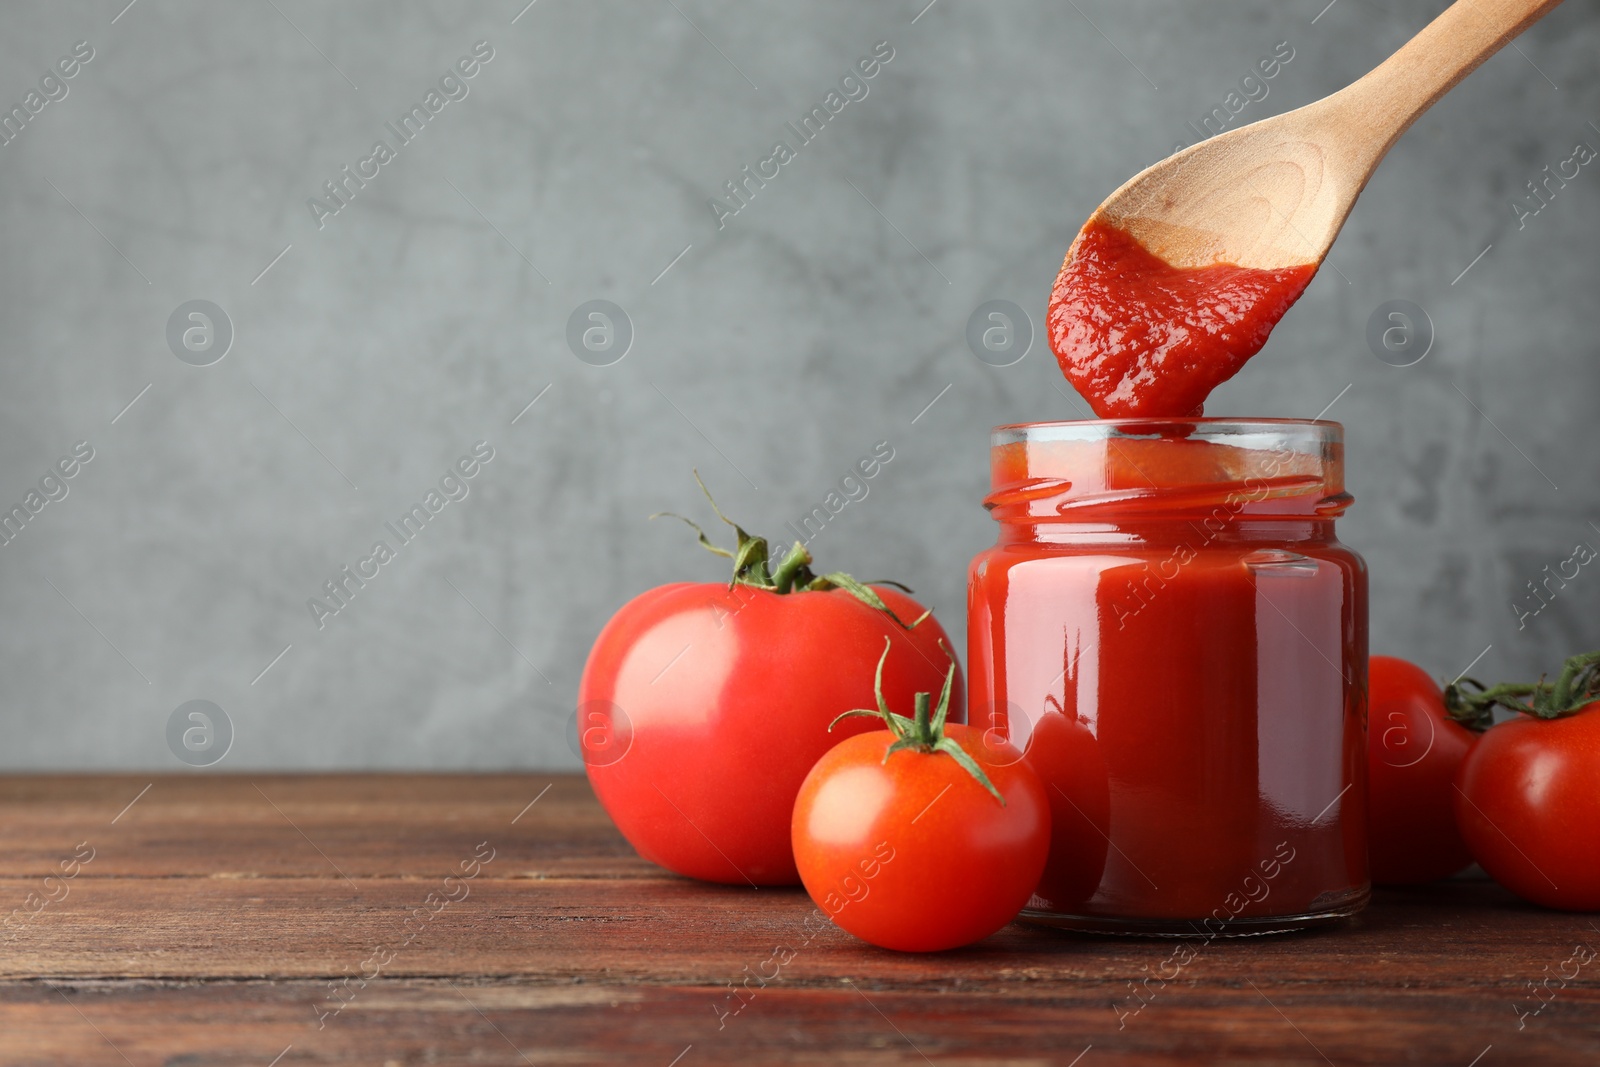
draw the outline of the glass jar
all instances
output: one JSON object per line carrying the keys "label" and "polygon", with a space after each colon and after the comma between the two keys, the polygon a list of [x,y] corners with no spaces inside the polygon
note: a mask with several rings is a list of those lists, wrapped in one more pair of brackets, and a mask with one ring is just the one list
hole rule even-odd
{"label": "glass jar", "polygon": [[1011,740],[1039,774],[1052,800],[1053,838],[1047,869],[1023,918],[1062,927],[1111,933],[1191,936],[1272,932],[1332,922],[1357,912],[1369,899],[1365,826],[1367,591],[1365,563],[1335,538],[1335,521],[1353,499],[1344,491],[1342,428],[1332,421],[1190,419],[1127,419],[1004,426],[991,435],[992,491],[983,503],[1000,525],[998,544],[975,557],[969,572],[969,721]]}

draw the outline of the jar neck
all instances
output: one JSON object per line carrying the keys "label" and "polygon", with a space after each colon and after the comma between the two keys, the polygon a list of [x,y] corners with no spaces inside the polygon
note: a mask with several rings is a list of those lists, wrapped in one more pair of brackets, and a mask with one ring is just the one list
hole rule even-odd
{"label": "jar neck", "polygon": [[1001,525],[1001,542],[1055,543],[1140,542],[1187,544],[1333,541],[1333,521],[1352,503],[1343,483],[1343,448],[1336,424],[1287,420],[1132,420],[1020,425],[996,429],[991,440],[991,489],[983,504]]}
{"label": "jar neck", "polygon": [[1145,519],[1138,521],[1099,523],[1051,521],[1033,523],[1018,521],[1000,522],[999,545],[1060,545],[1064,546],[1154,544],[1186,544],[1196,549],[1212,545],[1245,544],[1333,543],[1337,541],[1334,521],[1330,519],[1265,517],[1219,522],[1197,518]]}

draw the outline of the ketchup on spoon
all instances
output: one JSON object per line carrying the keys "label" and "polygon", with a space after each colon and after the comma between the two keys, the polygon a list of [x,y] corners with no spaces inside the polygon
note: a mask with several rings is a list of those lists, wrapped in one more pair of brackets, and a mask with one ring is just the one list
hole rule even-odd
{"label": "ketchup on spoon", "polygon": [[1053,289],[1047,319],[1049,341],[1064,374],[1101,418],[1145,416],[1164,417],[1198,416],[1210,391],[1234,375],[1260,350],[1275,325],[1305,290],[1317,268],[1312,263],[1267,271],[1224,263],[1190,268],[1174,267],[1144,247],[1124,229],[1093,220],[1086,224],[1067,256]]}

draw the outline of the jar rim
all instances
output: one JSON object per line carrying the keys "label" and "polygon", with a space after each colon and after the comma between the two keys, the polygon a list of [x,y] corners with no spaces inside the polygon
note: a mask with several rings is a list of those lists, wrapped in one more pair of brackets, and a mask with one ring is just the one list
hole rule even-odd
{"label": "jar rim", "polygon": [[1290,439],[1296,445],[1312,446],[1342,443],[1344,426],[1336,421],[1319,419],[1203,417],[1174,418],[1148,417],[1053,421],[1005,424],[994,427],[991,432],[991,445],[996,447],[1022,442],[1075,441],[1097,441],[1123,438],[1180,437],[1203,440],[1240,442],[1241,438],[1264,435]]}
{"label": "jar rim", "polygon": [[998,521],[1037,523],[1098,521],[1136,516],[1149,520],[1161,515],[1202,517],[1224,507],[1230,519],[1285,518],[1330,519],[1339,516],[1351,501],[1343,486],[1343,425],[1325,420],[1184,417],[1089,420],[1013,424],[994,428],[991,440],[991,488],[984,504]]}

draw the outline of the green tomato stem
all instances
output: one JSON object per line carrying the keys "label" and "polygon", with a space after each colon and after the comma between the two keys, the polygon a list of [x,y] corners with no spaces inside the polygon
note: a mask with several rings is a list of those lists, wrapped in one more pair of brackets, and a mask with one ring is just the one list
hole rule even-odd
{"label": "green tomato stem", "polygon": [[883,721],[897,739],[884,752],[883,763],[899,750],[911,751],[927,755],[943,754],[953,759],[1004,807],[1007,802],[978,763],[955,740],[944,734],[956,668],[952,659],[936,709],[930,710],[930,693],[920,692],[913,695],[914,717],[909,719],[890,711],[883,693],[882,674],[891,646],[890,638],[886,638],[885,648],[879,660],[875,677],[875,691],[878,709],[854,709],[841,713],[829,726],[830,732],[840,720],[856,716],[874,717]]}
{"label": "green tomato stem", "polygon": [[1497,706],[1539,719],[1550,720],[1572,715],[1600,698],[1600,650],[1573,656],[1565,661],[1555,683],[1548,683],[1542,678],[1537,683],[1504,683],[1490,687],[1472,678],[1463,678],[1445,688],[1445,702],[1448,716],[1474,730],[1483,731],[1493,724],[1493,709]]}
{"label": "green tomato stem", "polygon": [[[650,515],[650,519],[664,517],[677,518],[696,531],[700,545],[715,554],[733,560],[729,589],[740,585],[782,594],[798,592],[842,589],[869,607],[885,614],[904,629],[913,629],[932,614],[930,609],[910,622],[901,619],[870,586],[843,572],[833,572],[817,576],[811,568],[813,558],[802,542],[796,541],[773,570],[769,543],[765,538],[753,536],[721,512],[710,492],[696,470],[694,477],[718,518],[736,532],[736,547],[731,551],[712,542],[700,526],[684,516],[671,512],[661,512]],[[908,593],[910,589],[901,583],[887,581],[879,584],[892,585]]]}

